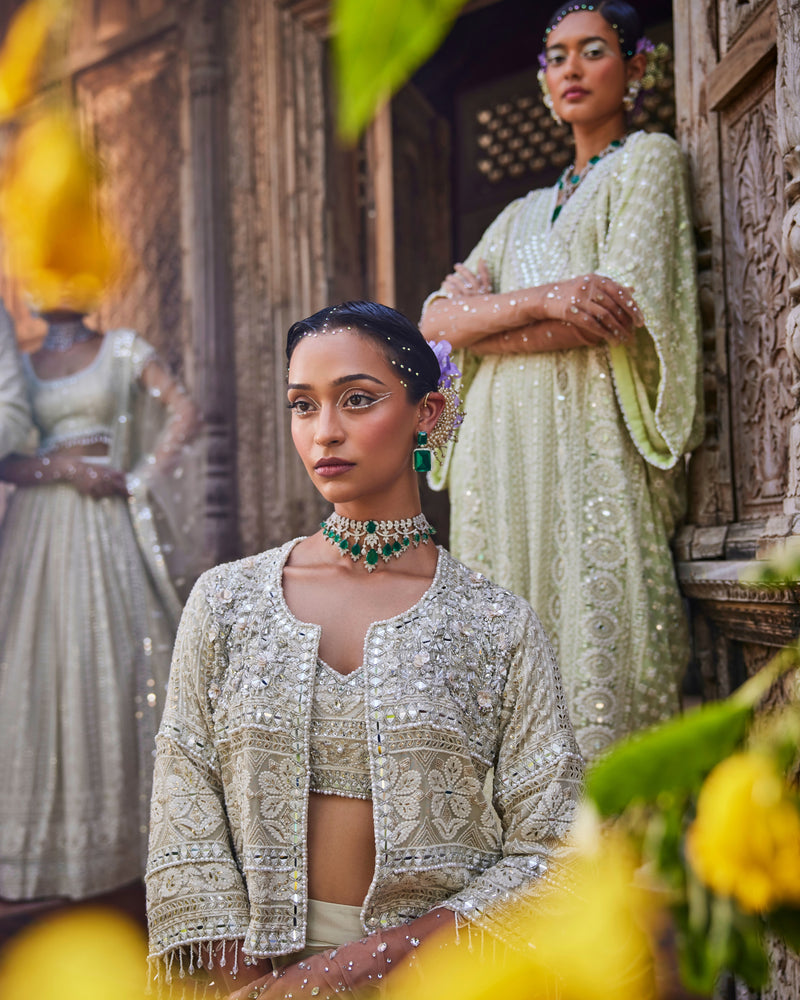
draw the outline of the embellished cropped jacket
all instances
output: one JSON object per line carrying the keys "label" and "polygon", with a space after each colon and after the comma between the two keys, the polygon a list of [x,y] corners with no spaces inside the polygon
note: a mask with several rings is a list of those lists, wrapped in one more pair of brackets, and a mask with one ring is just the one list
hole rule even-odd
{"label": "embellished cropped jacket", "polygon": [[[579,793],[582,770],[550,645],[531,606],[455,561],[443,548],[429,589],[409,611],[370,626],[364,642],[363,676],[376,851],[374,875],[360,915],[364,931],[400,924],[441,905],[489,927],[496,903],[545,876],[564,841]],[[243,940],[244,955],[260,957],[293,953],[304,947],[307,915],[307,821],[309,778],[309,720],[321,628],[295,619],[282,593],[282,568],[295,541],[281,547],[207,572],[198,581],[185,608],[176,643],[165,712],[157,742],[147,883],[151,959],[187,968],[202,961],[214,942]],[[494,769],[491,802],[484,792],[488,770]]]}

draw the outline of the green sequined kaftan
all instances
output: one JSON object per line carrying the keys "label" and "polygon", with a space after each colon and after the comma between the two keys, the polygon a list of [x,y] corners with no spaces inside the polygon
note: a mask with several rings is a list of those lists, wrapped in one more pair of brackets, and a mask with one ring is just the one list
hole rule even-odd
{"label": "green sequined kaftan", "polygon": [[632,287],[647,324],[632,347],[598,347],[537,354],[464,357],[467,413],[458,442],[432,476],[434,486],[449,487],[452,505],[451,548],[457,557],[528,600],[538,611],[556,647],[576,734],[585,757],[592,758],[619,737],[677,711],[679,681],[688,657],[687,631],[668,543],[682,504],[682,455],[701,438],[699,339],[694,253],[683,158],[677,144],[667,136],[636,133],[618,150],[604,157],[586,176],[552,225],[557,189],[536,190],[507,207],[492,224],[466,262],[474,270],[480,257],[487,260],[495,292],[506,292],[595,272]]}

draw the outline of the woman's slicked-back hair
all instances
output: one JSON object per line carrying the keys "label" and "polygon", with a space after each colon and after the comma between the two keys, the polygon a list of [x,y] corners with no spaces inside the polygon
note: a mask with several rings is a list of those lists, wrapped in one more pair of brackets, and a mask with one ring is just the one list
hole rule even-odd
{"label": "woman's slicked-back hair", "polygon": [[328,307],[293,324],[287,333],[286,354],[288,362],[299,342],[306,336],[342,330],[351,330],[374,340],[391,364],[396,367],[398,376],[406,386],[410,399],[416,401],[437,388],[440,377],[440,366],[435,354],[416,325],[400,312],[382,304],[366,301],[351,301]]}
{"label": "woman's slicked-back hair", "polygon": [[637,43],[642,36],[641,21],[638,13],[632,5],[622,0],[599,0],[595,3],[564,3],[556,9],[549,21],[545,33],[545,46],[550,32],[570,13],[591,10],[601,15],[618,34],[621,50],[626,60],[635,54]]}

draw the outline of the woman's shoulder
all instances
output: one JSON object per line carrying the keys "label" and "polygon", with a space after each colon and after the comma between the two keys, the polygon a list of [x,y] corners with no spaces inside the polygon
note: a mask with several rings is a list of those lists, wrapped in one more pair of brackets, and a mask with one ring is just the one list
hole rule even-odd
{"label": "woman's shoulder", "polygon": [[446,585],[450,593],[459,593],[463,598],[463,607],[466,613],[479,619],[498,614],[507,618],[516,616],[523,624],[532,621],[538,623],[538,618],[533,608],[524,598],[498,585],[484,574],[463,564],[444,548],[441,553],[445,562]]}
{"label": "woman's shoulder", "polygon": [[552,195],[552,188],[535,188],[508,203],[495,218],[488,231],[507,228],[517,217],[536,208],[544,200],[548,201]]}
{"label": "woman's shoulder", "polygon": [[651,163],[656,165],[661,169],[679,168],[683,169],[685,158],[683,151],[677,141],[669,135],[662,133],[639,131],[629,136],[624,148],[629,154],[628,158],[634,169],[644,163]]}
{"label": "woman's shoulder", "polygon": [[137,378],[148,361],[158,356],[155,348],[143,337],[133,329],[124,327],[108,330],[103,336],[109,347],[107,354],[122,364],[132,364]]}
{"label": "woman's shoulder", "polygon": [[281,571],[289,550],[298,540],[294,539],[279,546],[240,559],[216,565],[202,573],[195,584],[194,589],[211,605],[213,610],[221,610],[229,609],[246,600],[250,600],[257,591],[261,591],[273,581],[279,581]]}

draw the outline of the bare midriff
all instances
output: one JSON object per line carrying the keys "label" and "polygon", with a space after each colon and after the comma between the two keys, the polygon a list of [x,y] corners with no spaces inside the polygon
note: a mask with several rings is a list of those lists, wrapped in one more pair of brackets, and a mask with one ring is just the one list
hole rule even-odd
{"label": "bare midriff", "polygon": [[311,792],[309,796],[308,817],[309,897],[321,901],[361,907],[368,891],[374,874],[375,854],[372,801]]}

